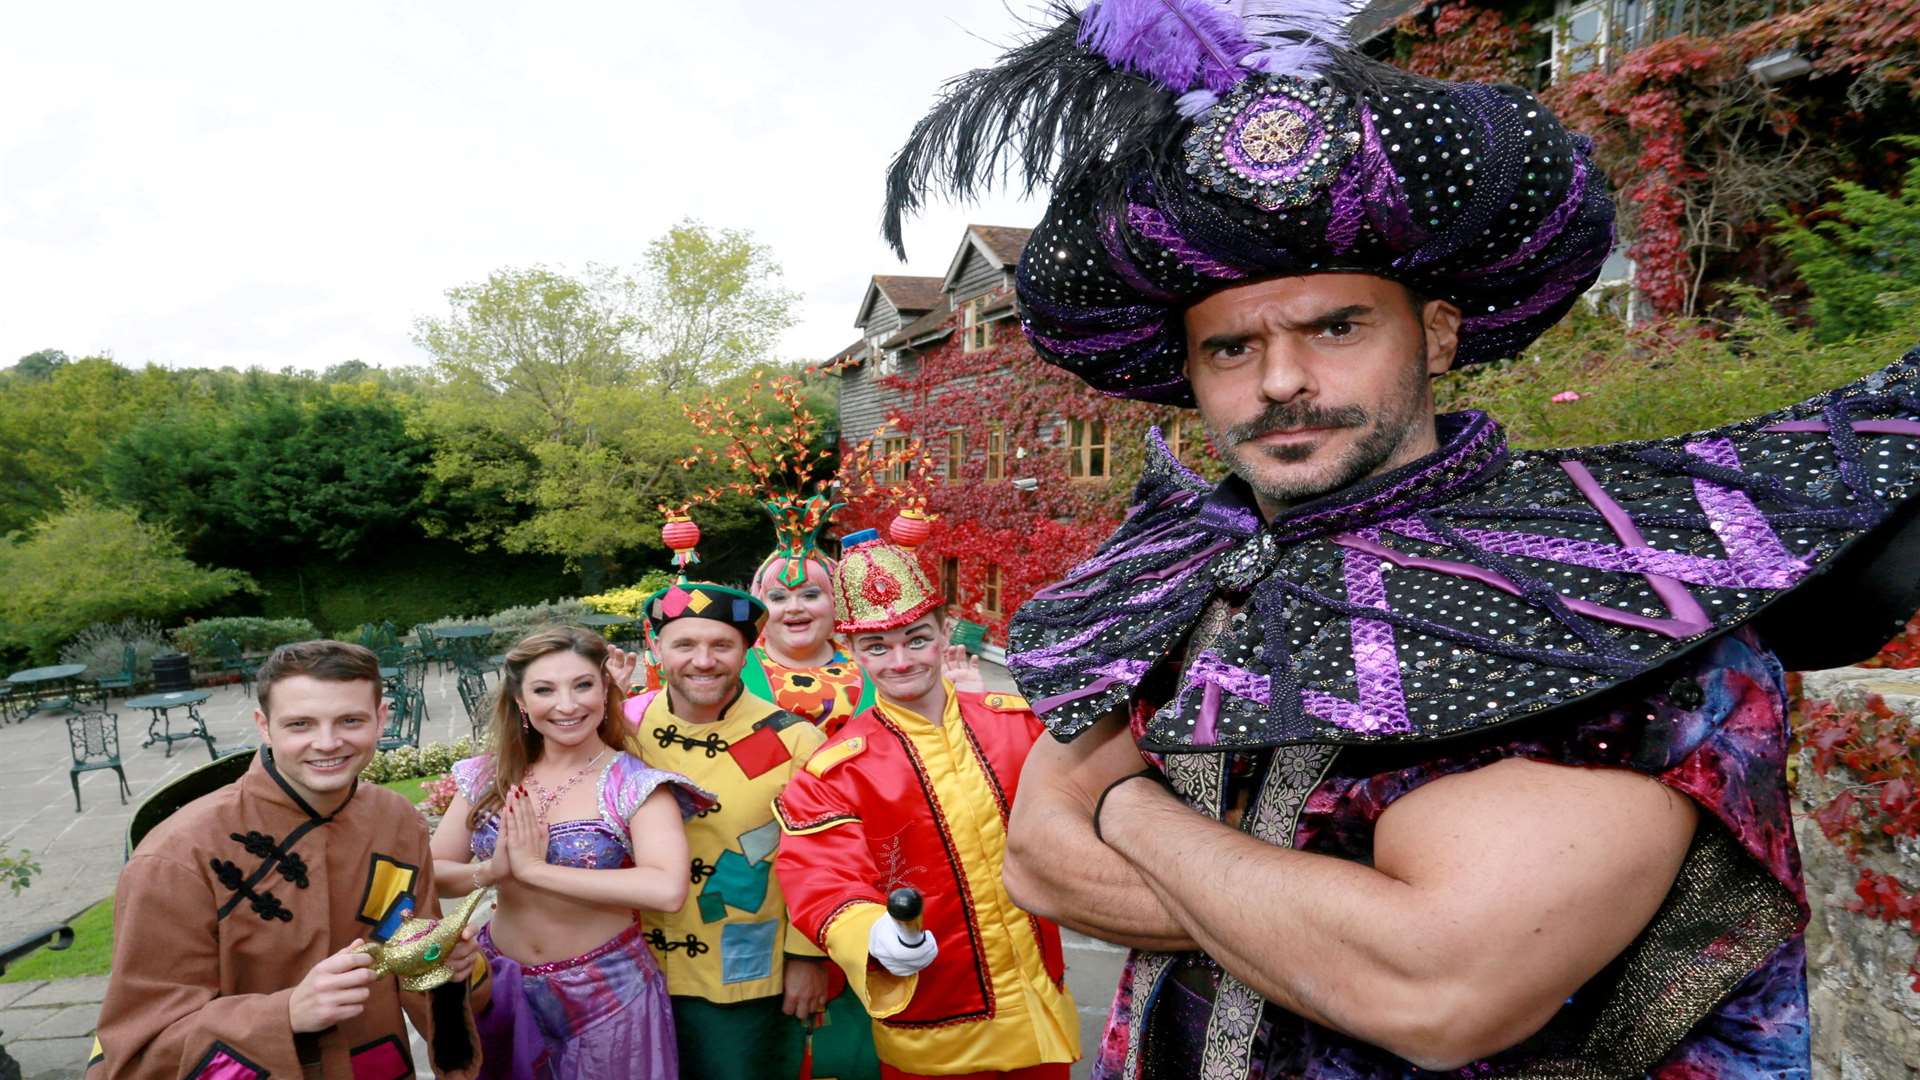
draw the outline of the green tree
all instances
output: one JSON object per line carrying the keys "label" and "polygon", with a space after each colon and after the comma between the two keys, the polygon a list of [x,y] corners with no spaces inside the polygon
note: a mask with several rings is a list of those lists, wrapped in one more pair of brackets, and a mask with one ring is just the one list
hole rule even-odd
{"label": "green tree", "polygon": [[1902,317],[1895,308],[1914,305],[1920,286],[1920,136],[1907,135],[1884,140],[1912,152],[1899,192],[1877,192],[1850,181],[1836,181],[1832,186],[1838,198],[1822,207],[1821,214],[1831,214],[1804,225],[1782,214],[1783,228],[1774,239],[1789,253],[1812,294],[1811,311],[1818,337],[1826,342],[1885,331],[1896,325]]}
{"label": "green tree", "polygon": [[251,579],[236,570],[199,567],[186,558],[176,537],[166,527],[142,522],[131,510],[106,506],[85,495],[72,495],[60,510],[34,523],[24,534],[0,543],[0,579],[8,584],[0,593],[0,648],[24,649],[36,661],[51,660],[59,645],[91,624],[134,617],[166,620],[191,613],[235,592],[254,589]]}
{"label": "green tree", "polygon": [[61,506],[63,490],[100,493],[99,465],[108,448],[127,431],[151,417],[179,408],[185,394],[171,373],[156,366],[133,372],[105,358],[89,358],[49,365],[45,377],[0,379],[0,535],[25,526],[28,522]]}
{"label": "green tree", "polygon": [[371,385],[338,386],[306,397],[284,391],[259,395],[237,414],[216,425],[196,416],[164,416],[121,437],[101,464],[106,489],[119,501],[180,530],[194,550],[224,562],[250,565],[291,552],[343,557],[360,550],[372,538],[408,529],[418,509],[428,448],[409,431],[403,407]]}
{"label": "green tree", "polygon": [[431,355],[436,385],[425,395],[418,423],[433,445],[424,527],[432,534],[454,537],[470,547],[555,554],[599,580],[625,554],[659,549],[657,502],[676,501],[705,478],[678,465],[695,437],[676,402],[688,392],[762,362],[792,318],[793,295],[782,287],[771,255],[744,233],[683,223],[655,242],[635,274],[592,265],[576,277],[541,267],[499,270],[483,282],[451,289],[449,315],[416,323],[416,341]]}
{"label": "green tree", "polygon": [[63,351],[56,349],[43,349],[22,357],[17,361],[12,370],[14,376],[22,379],[43,380],[50,377],[56,369],[68,363],[70,358]]}

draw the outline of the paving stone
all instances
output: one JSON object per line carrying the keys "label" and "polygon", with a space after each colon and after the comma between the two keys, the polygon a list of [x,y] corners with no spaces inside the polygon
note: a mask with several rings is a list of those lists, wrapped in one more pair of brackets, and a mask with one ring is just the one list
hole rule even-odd
{"label": "paving stone", "polygon": [[18,999],[17,1004],[33,1008],[85,1004],[97,1007],[104,1000],[109,976],[103,975],[47,981],[30,996]]}
{"label": "paving stone", "polygon": [[91,1049],[92,1037],[88,1036],[46,1039],[28,1039],[8,1043],[7,1049],[20,1065],[24,1080],[76,1080],[83,1076],[86,1058]]}
{"label": "paving stone", "polygon": [[46,985],[46,980],[35,980],[17,983],[0,983],[0,1011]]}
{"label": "paving stone", "polygon": [[51,1011],[48,1016],[23,1035],[26,1040],[71,1038],[92,1035],[99,1016],[100,1006],[98,1002],[68,1005]]}

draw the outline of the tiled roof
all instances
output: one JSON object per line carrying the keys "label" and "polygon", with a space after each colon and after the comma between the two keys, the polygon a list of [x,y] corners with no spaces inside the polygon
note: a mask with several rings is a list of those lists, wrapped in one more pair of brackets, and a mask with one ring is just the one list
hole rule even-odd
{"label": "tiled roof", "polygon": [[1365,44],[1371,39],[1390,31],[1395,21],[1403,15],[1423,9],[1428,6],[1429,0],[1370,0],[1366,7],[1353,18],[1348,27],[1350,40],[1357,44]]}
{"label": "tiled roof", "polygon": [[919,313],[931,310],[938,306],[944,306],[941,289],[943,282],[941,277],[928,277],[893,275],[874,275],[873,283],[894,307],[903,313]]}
{"label": "tiled roof", "polygon": [[936,331],[944,329],[948,334],[954,328],[948,324],[955,318],[955,314],[943,305],[926,313],[904,327],[897,333],[880,344],[882,348],[892,349],[904,347],[916,340]]}
{"label": "tiled roof", "polygon": [[1031,234],[1033,229],[1001,226],[972,225],[969,230],[977,234],[1003,266],[1011,266],[1017,263]]}

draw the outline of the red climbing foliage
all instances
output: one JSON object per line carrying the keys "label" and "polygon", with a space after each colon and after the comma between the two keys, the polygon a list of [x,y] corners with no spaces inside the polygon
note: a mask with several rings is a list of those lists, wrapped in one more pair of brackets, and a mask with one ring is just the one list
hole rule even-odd
{"label": "red climbing foliage", "polygon": [[[1843,706],[1830,701],[1804,701],[1795,730],[1796,743],[1810,752],[1812,770],[1824,777],[1840,776],[1849,782],[1810,815],[1825,836],[1859,869],[1851,911],[1908,928],[1920,935],[1920,891],[1894,875],[1862,864],[1863,855],[1920,838],[1920,729],[1911,718],[1894,713],[1878,695],[1871,695],[1858,707]],[[1918,950],[1909,965],[1915,991],[1920,991],[1920,954]]]}
{"label": "red climbing foliage", "polygon": [[[1830,179],[1870,164],[1851,157],[1886,130],[1874,127],[1873,108],[1920,94],[1920,0],[1818,0],[1794,12],[1706,33],[1694,22],[1577,74],[1556,79],[1539,94],[1571,127],[1594,138],[1596,159],[1615,185],[1636,288],[1655,316],[1694,315],[1710,276],[1764,256],[1763,238],[1779,205],[1804,209]],[[1544,26],[1506,16],[1512,6],[1469,0],[1444,0],[1396,24],[1402,65],[1432,77],[1530,81],[1545,52]],[[1747,74],[1748,62],[1790,47],[1808,60],[1812,70],[1792,83],[1763,87]],[[1772,270],[1745,266],[1767,288]],[[1724,19],[1703,2],[1708,24]]]}
{"label": "red climbing foliage", "polygon": [[[987,625],[992,638],[1003,641],[1008,618],[1027,598],[1089,554],[1119,522],[1140,469],[1146,431],[1153,424],[1167,425],[1184,412],[1093,394],[1079,380],[1041,360],[1011,321],[995,323],[992,346],[967,351],[964,333],[957,332],[919,356],[910,369],[881,381],[898,399],[888,426],[925,446],[934,474],[922,487],[935,520],[931,537],[916,549],[928,576],[946,589],[958,616]],[[842,526],[886,529],[898,507],[882,499],[853,501],[836,519]],[[1188,412],[1181,429],[1188,440],[1198,441],[1198,421]]]}

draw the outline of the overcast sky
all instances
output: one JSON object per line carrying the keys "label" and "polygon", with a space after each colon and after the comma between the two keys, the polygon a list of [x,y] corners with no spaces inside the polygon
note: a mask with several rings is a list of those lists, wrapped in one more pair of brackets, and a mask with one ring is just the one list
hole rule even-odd
{"label": "overcast sky", "polygon": [[1031,0],[734,0],[511,3],[147,3],[4,4],[0,21],[0,366],[41,347],[174,366],[323,367],[352,358],[389,366],[425,360],[410,338],[415,318],[445,311],[444,291],[510,265],[637,264],[646,244],[682,217],[749,230],[772,248],[804,301],[780,359],[824,358],[858,336],[851,321],[871,273],[943,273],[967,222],[1032,226],[1041,206],[1013,198],[932,212],[911,225],[905,269],[877,238],[884,166],[947,76],[990,62]]}

